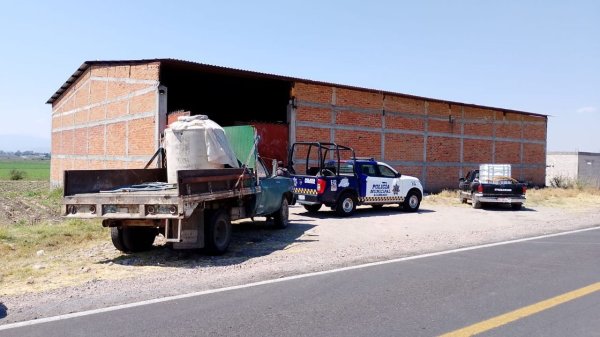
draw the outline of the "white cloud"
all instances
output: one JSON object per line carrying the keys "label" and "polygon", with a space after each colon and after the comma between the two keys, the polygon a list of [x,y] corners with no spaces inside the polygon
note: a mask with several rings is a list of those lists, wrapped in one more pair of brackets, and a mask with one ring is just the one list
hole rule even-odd
{"label": "white cloud", "polygon": [[582,107],[576,110],[577,113],[581,113],[583,114],[590,113],[594,113],[598,111],[599,110],[595,107],[591,106],[585,106],[587,107]]}

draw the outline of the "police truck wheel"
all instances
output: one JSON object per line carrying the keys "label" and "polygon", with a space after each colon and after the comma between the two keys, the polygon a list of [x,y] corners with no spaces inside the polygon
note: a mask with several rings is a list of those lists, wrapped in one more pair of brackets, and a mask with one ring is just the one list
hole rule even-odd
{"label": "police truck wheel", "polygon": [[317,204],[313,205],[303,205],[304,208],[310,213],[315,213],[319,211],[322,205],[323,204]]}
{"label": "police truck wheel", "polygon": [[522,204],[520,203],[513,203],[512,205],[511,203],[511,208],[514,210],[520,210],[522,208]]}
{"label": "police truck wheel", "polygon": [[273,215],[274,223],[275,227],[279,229],[283,229],[287,227],[289,223],[289,213],[288,202],[286,197],[283,197],[281,203],[280,209],[275,213]]}
{"label": "police truck wheel", "polygon": [[402,206],[403,206],[403,210],[410,212],[416,212],[419,208],[421,199],[419,194],[413,190],[411,190],[407,195]]}
{"label": "police truck wheel", "polygon": [[219,211],[215,212],[207,212],[205,216],[205,247],[207,252],[212,255],[220,255],[226,252],[230,243],[232,234],[232,228],[230,220],[226,212],[224,211]]}
{"label": "police truck wheel", "polygon": [[355,196],[350,193],[346,193],[342,194],[337,203],[335,209],[336,213],[340,216],[349,216],[353,214],[356,208],[357,201]]}

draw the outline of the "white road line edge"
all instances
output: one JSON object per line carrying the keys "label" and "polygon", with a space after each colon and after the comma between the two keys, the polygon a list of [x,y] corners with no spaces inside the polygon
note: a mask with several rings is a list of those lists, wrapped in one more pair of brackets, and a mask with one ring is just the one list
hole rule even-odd
{"label": "white road line edge", "polygon": [[600,227],[587,228],[558,233],[537,236],[500,242],[461,248],[394,259],[328,270],[297,275],[233,286],[190,293],[119,305],[73,313],[26,321],[0,325],[0,331],[5,330],[39,324],[63,320],[119,310],[164,302],[175,300],[188,298],[246,288],[276,283],[328,274],[371,267],[406,261],[438,256],[504,245],[541,239],[572,234],[600,229]]}

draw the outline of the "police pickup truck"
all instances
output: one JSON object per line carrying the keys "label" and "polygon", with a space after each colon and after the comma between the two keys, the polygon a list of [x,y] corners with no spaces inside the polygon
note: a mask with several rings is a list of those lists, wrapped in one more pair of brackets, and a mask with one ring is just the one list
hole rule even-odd
{"label": "police pickup truck", "polygon": [[[365,204],[370,205],[374,208],[379,208],[386,204],[399,204],[401,208],[407,211],[414,212],[418,210],[423,196],[423,187],[417,178],[400,174],[390,166],[382,162],[377,161],[372,158],[357,158],[352,148],[332,143],[310,142],[297,142],[292,145],[289,156],[288,167],[293,183],[293,190],[296,202],[302,205],[308,212],[316,212],[324,205],[329,207],[341,216],[349,216],[354,213],[357,205]],[[294,160],[302,163],[295,165]]]}

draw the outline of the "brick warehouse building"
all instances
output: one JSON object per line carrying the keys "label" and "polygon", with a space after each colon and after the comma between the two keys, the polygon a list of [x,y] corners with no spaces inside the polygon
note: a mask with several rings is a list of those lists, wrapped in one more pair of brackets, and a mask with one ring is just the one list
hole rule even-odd
{"label": "brick warehouse building", "polygon": [[61,185],[63,171],[71,169],[142,168],[159,147],[161,132],[181,111],[207,115],[221,125],[254,124],[262,135],[260,152],[265,156],[284,160],[289,144],[296,141],[329,141],[353,147],[358,156],[369,156],[389,163],[403,173],[419,177],[428,191],[437,191],[444,188],[455,188],[459,177],[480,163],[513,163],[513,177],[538,185],[545,185],[547,115],[449,101],[234,69],[170,59],[151,60],[86,61],[46,103],[52,104],[52,141],[51,182],[54,186]]}

